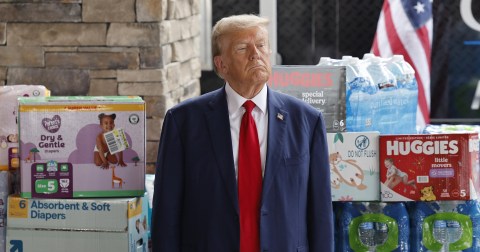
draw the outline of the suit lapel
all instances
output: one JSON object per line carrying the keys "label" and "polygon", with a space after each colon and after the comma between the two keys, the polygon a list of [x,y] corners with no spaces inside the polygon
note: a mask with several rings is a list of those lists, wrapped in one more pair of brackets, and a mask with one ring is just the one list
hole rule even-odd
{"label": "suit lapel", "polygon": [[288,113],[282,108],[283,104],[280,98],[272,91],[268,88],[268,94],[267,98],[268,106],[268,135],[267,152],[265,169],[262,194],[262,204],[271,186],[279,167],[283,166],[284,158],[284,150],[282,146],[284,145],[284,138],[286,131],[286,123],[288,119]]}
{"label": "suit lapel", "polygon": [[235,171],[232,151],[230,127],[228,113],[228,107],[224,88],[217,91],[209,103],[209,109],[206,113],[208,127],[210,136],[214,150],[214,154],[217,161],[217,165],[220,170],[220,173],[226,187],[227,194],[228,194],[234,207],[238,214],[238,205],[237,184],[235,176]]}

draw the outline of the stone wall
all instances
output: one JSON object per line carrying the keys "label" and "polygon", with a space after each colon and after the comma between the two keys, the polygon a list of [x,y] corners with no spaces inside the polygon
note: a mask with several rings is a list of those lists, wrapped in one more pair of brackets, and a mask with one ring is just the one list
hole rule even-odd
{"label": "stone wall", "polygon": [[152,173],[154,169],[163,118],[167,109],[179,102],[200,94],[200,15],[200,0],[0,0],[0,85],[31,84],[43,84],[52,91],[52,95],[139,95],[145,99],[147,107],[147,172]]}

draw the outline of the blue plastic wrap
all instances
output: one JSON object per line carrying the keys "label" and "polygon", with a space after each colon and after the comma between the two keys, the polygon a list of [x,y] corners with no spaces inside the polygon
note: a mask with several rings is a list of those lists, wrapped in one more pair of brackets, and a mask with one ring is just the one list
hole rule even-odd
{"label": "blue plastic wrap", "polygon": [[[334,205],[338,214],[337,231],[336,251],[340,252],[363,251],[368,251],[373,249],[376,251],[386,251],[405,252],[409,251],[409,237],[410,227],[408,214],[404,203],[400,202],[391,203],[369,202],[339,202]],[[375,229],[375,236],[384,236],[385,228],[385,224],[387,227],[387,234],[386,239],[383,244],[375,244],[374,248],[370,248],[363,244],[359,236],[359,226],[365,222],[373,222]]]}

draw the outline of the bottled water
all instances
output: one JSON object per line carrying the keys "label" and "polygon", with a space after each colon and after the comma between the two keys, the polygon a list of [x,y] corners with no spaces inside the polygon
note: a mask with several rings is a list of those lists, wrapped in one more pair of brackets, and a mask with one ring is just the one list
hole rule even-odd
{"label": "bottled water", "polygon": [[372,53],[365,53],[363,57],[363,60],[367,60],[367,61],[371,59],[377,57]]}
{"label": "bottled water", "polygon": [[444,220],[435,220],[434,223],[433,232],[433,236],[435,240],[442,244],[442,249],[439,251],[443,252],[447,252],[448,250],[447,232],[447,228],[446,221]]}
{"label": "bottled water", "polygon": [[411,134],[416,133],[416,119],[418,100],[418,88],[415,76],[415,72],[411,66],[404,60],[403,55],[395,55],[386,61],[386,66],[395,77],[397,82],[396,99],[397,108],[400,118],[398,126],[398,134]]}
{"label": "bottled water", "polygon": [[347,67],[346,68],[346,78],[347,88],[350,84],[358,75],[357,71],[353,67],[351,63],[351,62],[353,58],[350,56],[343,56],[341,61],[336,62],[336,64]]}
{"label": "bottled water", "polygon": [[458,222],[454,220],[448,220],[447,222],[446,220],[447,232],[447,242],[449,243],[453,243],[457,241],[461,238],[463,230],[459,222]]}
{"label": "bottled water", "polygon": [[345,64],[349,65],[352,69],[353,74],[351,81],[356,84],[354,85],[358,90],[370,95],[375,94],[378,90],[376,86],[374,84],[372,78],[368,72],[366,67],[366,63],[358,58],[356,57],[352,57],[344,60]]}
{"label": "bottled water", "polygon": [[371,76],[375,84],[381,90],[386,90],[395,89],[397,86],[397,84],[395,76],[389,71],[384,62],[382,62],[382,58],[378,57],[373,57],[369,59],[370,64],[366,67]]}
{"label": "bottled water", "polygon": [[347,131],[355,132],[372,130],[371,125],[372,118],[375,113],[371,108],[375,102],[373,96],[377,91],[376,86],[374,85],[371,77],[367,70],[363,61],[356,57],[343,57],[342,64],[346,66],[347,83],[346,92],[346,99],[347,109],[346,113]]}
{"label": "bottled water", "polygon": [[382,134],[398,134],[402,126],[399,123],[401,119],[401,113],[399,108],[403,104],[399,104],[402,98],[397,95],[397,85],[395,76],[388,70],[381,58],[377,57],[374,57],[370,59],[369,58],[370,64],[366,67],[371,76],[374,83],[378,89],[378,91],[375,95],[375,103],[373,103],[371,109],[376,111],[375,115],[372,119],[372,130],[378,131]]}
{"label": "bottled water", "polygon": [[332,59],[329,57],[321,57],[318,64],[316,65],[319,66],[325,66],[332,65]]}
{"label": "bottled water", "polygon": [[386,223],[378,222],[376,222],[375,225],[375,244],[376,246],[383,245],[386,241],[388,237],[388,227]]}
{"label": "bottled water", "polygon": [[469,215],[472,222],[472,247],[471,251],[479,251],[480,249],[480,202],[477,200],[472,200],[471,203],[472,207],[470,208]]}
{"label": "bottled water", "polygon": [[[360,111],[362,102],[359,102],[358,93],[361,92],[361,85],[358,81],[358,74],[356,70],[352,67],[351,62],[352,56],[343,56],[341,61],[339,63],[340,65],[345,66],[346,70],[346,123],[348,131],[358,131],[359,127],[361,130],[362,111]],[[352,100],[352,95],[356,96],[356,99]]]}
{"label": "bottled water", "polygon": [[402,88],[412,89],[416,90],[418,89],[417,82],[415,76],[415,71],[409,63],[405,61],[403,55],[395,55],[391,57],[387,64],[387,66],[392,73],[396,76],[397,80],[397,85]]}
{"label": "bottled water", "polygon": [[361,222],[359,226],[359,237],[361,242],[369,248],[369,251],[374,251],[375,245],[375,231],[374,227],[373,222]]}

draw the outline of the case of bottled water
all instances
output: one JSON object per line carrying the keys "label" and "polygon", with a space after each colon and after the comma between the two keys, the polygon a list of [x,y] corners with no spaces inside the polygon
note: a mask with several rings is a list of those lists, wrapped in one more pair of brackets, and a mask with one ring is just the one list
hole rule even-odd
{"label": "case of bottled water", "polygon": [[407,208],[409,213],[411,229],[410,236],[410,243],[411,251],[425,252],[428,251],[453,251],[476,252],[480,252],[480,203],[476,200],[469,200],[467,201],[453,201],[411,202],[407,203]]}
{"label": "case of bottled water", "polygon": [[403,58],[400,54],[390,58],[381,58],[367,53],[362,60],[355,57],[345,56],[341,60],[337,60],[322,58],[319,65],[340,65],[346,67],[346,113],[347,131],[359,132],[360,131],[378,131],[382,134],[401,134],[416,133],[416,119],[418,92],[418,88],[413,69]]}
{"label": "case of bottled water", "polygon": [[409,251],[409,245],[408,241],[409,235],[409,217],[404,203],[400,202],[392,203],[370,202],[335,202],[334,207],[338,215],[337,219],[336,232],[338,241],[335,242],[337,252],[366,251],[391,251],[404,252]]}

